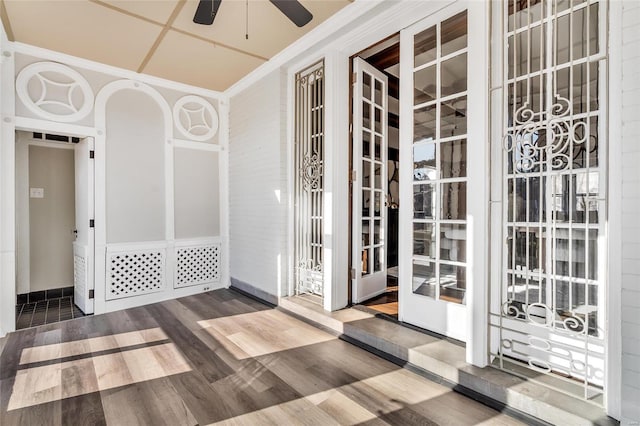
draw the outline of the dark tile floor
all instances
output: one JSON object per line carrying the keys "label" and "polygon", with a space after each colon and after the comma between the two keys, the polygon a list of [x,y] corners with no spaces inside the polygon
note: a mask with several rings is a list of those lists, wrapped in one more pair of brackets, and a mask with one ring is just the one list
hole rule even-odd
{"label": "dark tile floor", "polygon": [[69,296],[16,305],[16,329],[22,329],[52,323],[85,316],[81,310],[74,305],[73,297]]}

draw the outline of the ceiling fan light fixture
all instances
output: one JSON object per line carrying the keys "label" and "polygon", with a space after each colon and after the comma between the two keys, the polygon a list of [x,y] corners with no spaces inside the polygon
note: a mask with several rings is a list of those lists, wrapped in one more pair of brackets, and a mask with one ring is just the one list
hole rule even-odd
{"label": "ceiling fan light fixture", "polygon": [[313,15],[297,0],[269,0],[275,6],[297,26],[302,27],[307,24],[313,19]]}
{"label": "ceiling fan light fixture", "polygon": [[[298,27],[302,27],[309,23],[313,18],[311,12],[304,7],[298,0],[269,0],[275,6],[289,19]],[[200,0],[193,19],[193,23],[204,25],[211,25],[214,21],[222,0]]]}
{"label": "ceiling fan light fixture", "polygon": [[193,23],[204,25],[211,25],[213,22],[220,6],[222,0],[200,0],[193,19]]}

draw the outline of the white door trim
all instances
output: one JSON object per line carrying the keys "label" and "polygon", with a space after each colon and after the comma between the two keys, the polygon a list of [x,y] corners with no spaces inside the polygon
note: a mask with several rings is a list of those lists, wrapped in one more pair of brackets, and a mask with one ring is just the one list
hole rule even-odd
{"label": "white door trim", "polygon": [[622,333],[620,325],[622,324],[622,257],[618,254],[622,252],[622,156],[622,41],[623,1],[608,1],[609,9],[607,28],[609,40],[608,65],[608,111],[605,115],[608,122],[608,183],[607,192],[608,206],[607,211],[608,223],[606,231],[608,235],[607,254],[607,273],[606,277],[607,287],[606,302],[605,379],[605,388],[604,401],[607,414],[617,419],[622,418]]}

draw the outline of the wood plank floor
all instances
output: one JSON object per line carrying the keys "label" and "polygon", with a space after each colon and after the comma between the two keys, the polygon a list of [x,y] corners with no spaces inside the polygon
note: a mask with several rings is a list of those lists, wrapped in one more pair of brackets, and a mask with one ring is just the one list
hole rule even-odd
{"label": "wood plank floor", "polygon": [[0,359],[0,425],[205,425],[209,424],[276,425],[302,424],[433,425],[520,424],[513,419],[272,308],[230,290],[220,290],[212,292],[122,311],[27,329],[9,335]]}

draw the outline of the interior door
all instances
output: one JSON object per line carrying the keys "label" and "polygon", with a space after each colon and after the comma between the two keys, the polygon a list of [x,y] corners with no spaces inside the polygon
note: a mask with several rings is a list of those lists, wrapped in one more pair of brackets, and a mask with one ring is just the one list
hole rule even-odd
{"label": "interior door", "polygon": [[352,228],[353,232],[352,263],[354,270],[352,292],[353,303],[359,303],[384,292],[386,288],[387,277],[386,268],[386,208],[385,204],[387,191],[387,148],[388,142],[387,115],[388,111],[387,86],[387,76],[359,58],[354,58],[353,67],[356,78],[354,83],[353,98],[353,170],[355,174],[352,189]]}
{"label": "interior door", "polygon": [[466,307],[467,279],[467,146],[467,11],[457,4],[422,20],[401,32],[401,62],[400,197],[399,320],[464,341],[467,337],[467,311]]}
{"label": "interior door", "polygon": [[75,198],[76,238],[73,244],[74,262],[74,302],[85,314],[94,313],[93,299],[94,281],[94,230],[93,224],[94,214],[94,181],[93,146],[94,142],[92,138],[85,138],[75,145]]}

